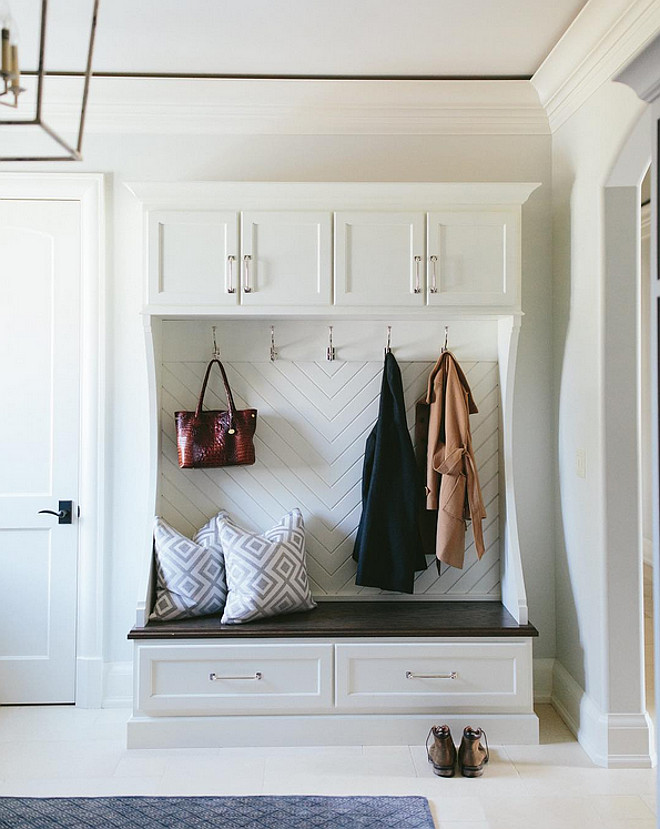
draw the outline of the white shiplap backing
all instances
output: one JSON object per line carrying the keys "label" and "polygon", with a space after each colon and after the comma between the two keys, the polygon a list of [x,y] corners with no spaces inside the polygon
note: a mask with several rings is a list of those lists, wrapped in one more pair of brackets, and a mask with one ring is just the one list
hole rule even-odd
{"label": "white shiplap backing", "polygon": [[[205,369],[205,361],[167,361],[163,363],[161,398],[162,458],[160,484],[160,510],[163,517],[181,531],[191,535],[220,508],[227,509],[236,521],[251,529],[267,529],[292,507],[301,507],[306,523],[308,568],[314,594],[319,598],[390,597],[394,594],[356,586],[352,551],[361,509],[361,485],[364,445],[377,416],[383,361],[298,362],[279,360],[273,362],[224,362],[238,408],[257,408],[256,465],[203,470],[178,469],[173,412],[194,409]],[[468,532],[465,569],[446,568],[439,578],[433,558],[427,570],[417,576],[414,594],[420,598],[469,599],[500,599],[500,548],[498,492],[499,466],[499,395],[497,362],[462,362],[480,412],[471,417],[473,441],[488,518],[485,523],[486,555],[477,562],[471,528]],[[424,393],[432,362],[401,362],[409,427],[414,438],[415,403]],[[218,373],[214,371],[205,400],[205,408],[226,408]]]}

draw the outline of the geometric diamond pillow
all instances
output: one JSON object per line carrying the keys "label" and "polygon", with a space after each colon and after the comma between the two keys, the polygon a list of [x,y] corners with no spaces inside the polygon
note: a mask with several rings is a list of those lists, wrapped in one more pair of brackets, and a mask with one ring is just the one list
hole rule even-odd
{"label": "geometric diamond pillow", "polygon": [[154,607],[149,619],[162,621],[203,615],[220,612],[224,608],[227,590],[226,586],[224,556],[219,536],[220,524],[228,515],[223,510],[203,526],[192,540],[175,530],[161,518],[156,517],[154,531],[154,543],[157,573],[156,596]]}
{"label": "geometric diamond pillow", "polygon": [[224,554],[228,592],[222,620],[222,624],[235,624],[292,612],[308,610],[317,607],[310,590],[306,571],[304,522],[300,510],[296,509],[289,513],[273,528],[261,534],[251,532],[237,526],[227,518],[220,522],[220,537]]}

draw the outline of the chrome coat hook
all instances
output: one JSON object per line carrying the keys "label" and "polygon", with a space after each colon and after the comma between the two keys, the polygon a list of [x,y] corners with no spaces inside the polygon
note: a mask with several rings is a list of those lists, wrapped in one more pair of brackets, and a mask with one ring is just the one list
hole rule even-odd
{"label": "chrome coat hook", "polygon": [[329,326],[328,329],[329,336],[328,343],[328,347],[326,353],[326,357],[327,361],[335,361],[335,350],[333,342],[333,326]]}
{"label": "chrome coat hook", "polygon": [[387,333],[386,346],[384,350],[385,355],[391,353],[391,338],[392,326],[388,324],[387,329]]}
{"label": "chrome coat hook", "polygon": [[444,331],[445,329],[444,344],[442,350],[444,352],[448,350],[448,330],[450,329],[446,325]]}
{"label": "chrome coat hook", "polygon": [[270,332],[270,361],[273,362],[277,359],[278,353],[275,343],[274,325],[271,325]]}
{"label": "chrome coat hook", "polygon": [[213,359],[220,360],[220,350],[218,347],[216,339],[216,326],[212,326],[213,350]]}

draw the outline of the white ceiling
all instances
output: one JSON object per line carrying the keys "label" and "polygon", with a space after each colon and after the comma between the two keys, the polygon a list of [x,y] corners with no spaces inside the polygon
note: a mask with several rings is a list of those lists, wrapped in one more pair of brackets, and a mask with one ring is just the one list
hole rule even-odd
{"label": "white ceiling", "polygon": [[[586,0],[406,0],[335,0],[331,3],[310,0],[101,0],[94,66],[96,72],[140,73],[335,76],[428,76],[531,77],[584,5]],[[84,67],[84,45],[92,0],[50,0],[47,69],[77,71]],[[36,68],[36,31],[41,0],[10,0],[10,6],[20,25],[22,66]]]}

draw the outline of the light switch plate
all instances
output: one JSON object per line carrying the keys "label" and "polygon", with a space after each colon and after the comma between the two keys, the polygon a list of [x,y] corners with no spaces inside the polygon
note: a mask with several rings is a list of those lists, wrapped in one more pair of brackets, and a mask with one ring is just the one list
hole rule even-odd
{"label": "light switch plate", "polygon": [[578,477],[582,478],[586,478],[586,449],[582,448],[578,448],[576,452],[576,473]]}

